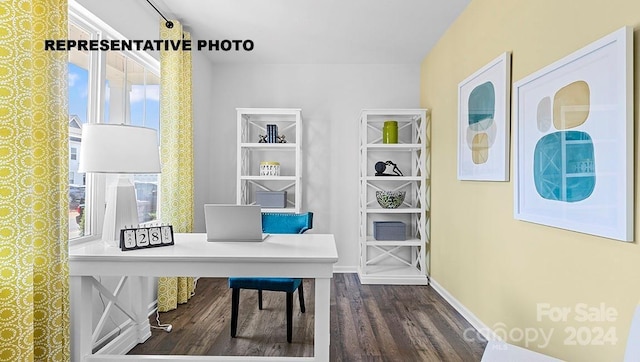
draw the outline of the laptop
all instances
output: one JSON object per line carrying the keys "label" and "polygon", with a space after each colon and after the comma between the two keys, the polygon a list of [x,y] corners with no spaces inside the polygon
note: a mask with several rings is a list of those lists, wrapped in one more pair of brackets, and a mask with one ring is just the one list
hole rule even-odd
{"label": "laptop", "polygon": [[204,209],[207,240],[211,242],[222,241],[238,241],[259,242],[264,240],[269,234],[262,233],[262,224],[261,207],[258,205],[238,205],[216,204],[205,204]]}

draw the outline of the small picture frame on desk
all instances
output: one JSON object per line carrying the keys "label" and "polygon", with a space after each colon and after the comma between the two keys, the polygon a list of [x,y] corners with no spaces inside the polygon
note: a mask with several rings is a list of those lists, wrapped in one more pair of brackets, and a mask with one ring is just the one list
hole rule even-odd
{"label": "small picture frame on desk", "polygon": [[155,247],[174,245],[173,229],[171,225],[163,225],[161,226],[154,226],[134,228],[126,228],[121,230],[120,237],[120,247],[122,251],[134,250]]}

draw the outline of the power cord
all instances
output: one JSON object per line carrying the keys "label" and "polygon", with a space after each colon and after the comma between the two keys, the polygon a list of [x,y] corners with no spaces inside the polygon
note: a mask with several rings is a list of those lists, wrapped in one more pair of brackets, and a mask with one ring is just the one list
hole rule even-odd
{"label": "power cord", "polygon": [[[159,319],[159,311],[157,307],[156,310],[156,320],[157,324],[156,326],[152,325],[151,324],[151,328],[156,329],[158,329],[166,331],[167,333],[172,331],[172,327],[173,328],[171,324],[162,324]],[[193,290],[191,293],[190,297],[194,296],[195,294],[195,290],[197,286],[197,282],[199,278],[195,277],[193,280]]]}
{"label": "power cord", "polygon": [[156,329],[164,330],[166,332],[171,332],[172,330],[172,325],[170,324],[162,324],[159,319],[159,312],[157,308],[156,309],[156,318],[157,326],[151,325],[151,328]]}
{"label": "power cord", "polygon": [[199,277],[194,277],[193,280],[193,290],[190,294],[190,297],[192,297],[196,294],[195,290],[196,290]]}

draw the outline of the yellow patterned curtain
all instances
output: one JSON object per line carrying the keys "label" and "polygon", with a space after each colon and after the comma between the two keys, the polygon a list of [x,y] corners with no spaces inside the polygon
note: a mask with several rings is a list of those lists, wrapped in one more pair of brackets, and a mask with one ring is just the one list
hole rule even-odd
{"label": "yellow patterned curtain", "polygon": [[[189,51],[171,51],[161,51],[160,62],[161,66],[160,109],[160,137],[162,166],[160,204],[162,221],[173,225],[174,232],[191,232],[193,228],[194,213],[193,168],[192,93],[192,76],[191,55]],[[177,308],[177,304],[186,303],[194,291],[194,283],[192,277],[161,277],[158,283],[158,310],[163,312]],[[160,35],[162,40],[177,40],[190,39],[190,34],[183,31],[181,24],[173,20],[174,27],[170,29],[165,26],[165,21],[160,21]]]}
{"label": "yellow patterned curtain", "polygon": [[22,1],[18,0],[0,0],[0,361],[68,361],[70,357],[68,259],[68,158],[67,61],[65,52],[44,52],[44,39],[67,39],[67,0]]}

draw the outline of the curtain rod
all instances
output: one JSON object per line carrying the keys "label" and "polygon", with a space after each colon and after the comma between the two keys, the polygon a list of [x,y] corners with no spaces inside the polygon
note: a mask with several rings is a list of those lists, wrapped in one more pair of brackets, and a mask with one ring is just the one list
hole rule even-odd
{"label": "curtain rod", "polygon": [[165,26],[170,29],[173,28],[173,22],[167,19],[149,0],[146,0],[161,17],[166,21]]}

